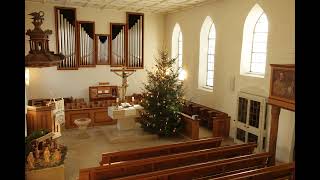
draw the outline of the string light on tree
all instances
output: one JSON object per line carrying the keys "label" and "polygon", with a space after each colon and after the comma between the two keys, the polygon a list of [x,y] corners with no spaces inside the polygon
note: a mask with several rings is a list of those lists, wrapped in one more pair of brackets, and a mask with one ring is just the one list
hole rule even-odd
{"label": "string light on tree", "polygon": [[[165,136],[172,136],[178,134],[182,127],[182,123],[180,120],[180,116],[177,112],[181,112],[182,108],[183,100],[181,97],[183,97],[183,88],[182,90],[183,83],[178,80],[179,72],[173,69],[176,59],[170,59],[167,51],[159,51],[159,58],[156,58],[156,69],[153,71],[147,71],[148,75],[148,82],[145,86],[145,91],[143,97],[144,101],[140,104],[144,107],[144,109],[147,113],[154,116],[144,115],[141,116],[141,124],[143,129],[150,132]],[[152,126],[148,125],[152,123]]]}

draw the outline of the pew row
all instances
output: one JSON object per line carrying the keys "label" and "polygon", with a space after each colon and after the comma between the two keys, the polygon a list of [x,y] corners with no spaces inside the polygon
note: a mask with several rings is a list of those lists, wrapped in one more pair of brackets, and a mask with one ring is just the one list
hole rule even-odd
{"label": "pew row", "polygon": [[150,158],[137,160],[128,161],[124,161],[119,163],[80,170],[80,177],[85,176],[90,173],[94,178],[92,179],[107,179],[132,175],[150,172],[173,168],[184,166],[192,165],[192,164],[208,162],[216,160],[246,155],[252,154],[254,149],[258,145],[254,143],[247,143],[249,144],[234,145],[196,151],[194,152],[188,152],[176,154]]}
{"label": "pew row", "polygon": [[[180,167],[163,170],[153,172],[145,173],[129,176],[117,178],[112,178],[115,180],[148,180],[190,180],[196,178],[206,177],[210,176],[211,178],[218,177],[231,174],[254,169],[265,167],[267,164],[267,160],[272,156],[268,153],[258,153],[260,154],[243,155],[245,156],[236,157],[208,162],[204,163],[200,163],[187,166]],[[93,173],[91,177],[95,178]],[[89,179],[92,180],[100,180],[98,179]]]}
{"label": "pew row", "polygon": [[214,180],[270,180],[281,180],[285,179],[290,180],[294,180],[295,178],[295,163],[287,163],[283,164],[267,167],[262,168],[233,174],[221,177],[211,179]]}
{"label": "pew row", "polygon": [[213,137],[227,137],[229,136],[230,126],[230,122],[231,118],[228,114],[218,110],[201,105],[187,100],[183,106],[182,112],[190,116],[194,115],[198,115],[199,125],[207,127],[208,129],[212,129],[213,135]]}
{"label": "pew row", "polygon": [[183,121],[184,125],[184,126],[181,133],[182,135],[194,140],[200,139],[199,138],[199,121],[195,119],[192,119],[192,117],[186,114],[182,113],[180,113],[182,121]]}
{"label": "pew row", "polygon": [[221,145],[222,138],[220,137],[216,137],[214,138],[209,138],[197,140],[187,141],[186,142],[170,144],[157,146],[131,150],[115,152],[105,153],[102,154],[102,160],[100,161],[100,165],[113,163],[123,161],[142,159],[146,158],[159,156],[164,155],[179,153],[191,151],[197,151],[197,150],[213,148],[218,147]]}

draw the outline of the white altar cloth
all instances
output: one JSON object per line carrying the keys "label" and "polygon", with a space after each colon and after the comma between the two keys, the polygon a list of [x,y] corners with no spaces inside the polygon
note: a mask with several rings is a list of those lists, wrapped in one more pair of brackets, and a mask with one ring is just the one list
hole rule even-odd
{"label": "white altar cloth", "polygon": [[139,105],[135,105],[130,107],[124,108],[121,106],[117,107],[113,106],[108,107],[108,115],[113,119],[117,119],[117,126],[118,130],[128,130],[133,129],[136,127],[135,118],[140,117],[139,109],[140,110],[144,109],[143,108],[143,107]]}

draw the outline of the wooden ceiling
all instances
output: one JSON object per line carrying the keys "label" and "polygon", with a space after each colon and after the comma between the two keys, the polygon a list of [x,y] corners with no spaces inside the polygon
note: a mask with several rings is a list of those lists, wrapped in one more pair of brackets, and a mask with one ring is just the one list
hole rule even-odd
{"label": "wooden ceiling", "polygon": [[161,13],[171,13],[202,5],[209,2],[216,1],[214,0],[24,0],[28,2],[50,3],[62,6],[88,7],[96,8],[101,10],[106,9],[110,9],[124,11],[140,12]]}

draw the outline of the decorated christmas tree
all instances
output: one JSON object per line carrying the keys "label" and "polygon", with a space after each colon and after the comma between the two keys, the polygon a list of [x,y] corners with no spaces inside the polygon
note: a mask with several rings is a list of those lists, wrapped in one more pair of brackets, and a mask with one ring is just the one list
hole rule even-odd
{"label": "decorated christmas tree", "polygon": [[174,68],[176,59],[170,58],[166,50],[159,51],[159,56],[156,60],[156,70],[153,72],[147,70],[148,76],[148,82],[144,85],[145,91],[143,94],[143,99],[141,103],[145,111],[141,115],[141,125],[143,129],[149,132],[157,134],[161,136],[172,136],[176,135],[181,129],[183,125],[181,119],[179,112],[181,112],[182,108],[183,101],[182,97],[183,95],[182,82],[178,80],[178,69]]}

